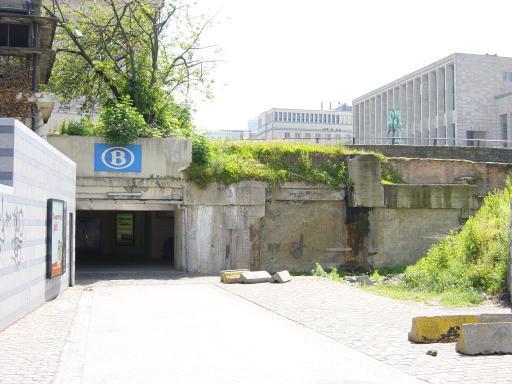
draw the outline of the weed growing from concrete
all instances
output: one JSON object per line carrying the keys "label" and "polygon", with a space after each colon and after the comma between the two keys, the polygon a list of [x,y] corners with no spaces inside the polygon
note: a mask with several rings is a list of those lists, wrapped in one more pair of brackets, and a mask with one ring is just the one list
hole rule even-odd
{"label": "weed growing from concrete", "polygon": [[348,275],[344,272],[340,271],[339,272],[337,268],[326,268],[324,269],[318,262],[316,263],[315,264],[315,268],[311,271],[311,275],[314,276],[328,278],[334,281],[342,282],[344,283],[343,277],[347,276]]}
{"label": "weed growing from concrete", "polygon": [[[349,150],[341,146],[330,146],[283,142],[284,143],[268,142],[211,142],[208,162],[201,164],[194,162],[186,171],[187,179],[202,187],[206,187],[209,183],[217,181],[222,182],[227,185],[244,180],[256,180],[265,182],[272,186],[285,182],[291,181],[312,184],[318,183],[336,187],[343,185],[350,187],[351,183],[346,163],[347,156],[357,154],[362,152],[354,150]],[[390,183],[396,181],[397,175],[389,171],[384,175]],[[383,163],[385,158],[379,155]]]}

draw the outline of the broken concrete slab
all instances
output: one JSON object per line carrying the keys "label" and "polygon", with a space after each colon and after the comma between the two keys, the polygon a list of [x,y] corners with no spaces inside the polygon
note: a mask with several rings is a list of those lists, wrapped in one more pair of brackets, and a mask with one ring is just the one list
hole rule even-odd
{"label": "broken concrete slab", "polygon": [[356,278],[356,283],[361,285],[364,286],[375,285],[375,281],[367,275],[362,275],[354,277]]}
{"label": "broken concrete slab", "polygon": [[456,345],[457,352],[467,355],[479,355],[502,354],[512,354],[512,322],[495,322],[493,323],[465,324],[461,325],[461,333]]}
{"label": "broken concrete slab", "polygon": [[482,314],[478,315],[458,315],[436,316],[429,317],[425,316],[416,317],[412,319],[412,327],[409,333],[409,340],[416,343],[454,342],[459,338],[462,324],[490,323],[499,322],[512,322],[512,314]]}
{"label": "broken concrete slab", "polygon": [[233,283],[237,283],[239,282],[240,274],[243,272],[249,272],[249,270],[247,269],[240,269],[236,270],[225,270],[221,271],[220,276],[220,282],[228,284]]}
{"label": "broken concrete slab", "polygon": [[362,286],[372,286],[376,284],[376,281],[367,275],[357,275],[353,276],[347,276],[342,279],[346,281],[349,283],[354,284],[358,284]]}
{"label": "broken concrete slab", "polygon": [[278,272],[274,274],[271,278],[270,282],[275,283],[285,283],[291,281],[291,279],[292,279],[290,274],[287,270],[283,270],[285,271]]}
{"label": "broken concrete slab", "polygon": [[240,283],[249,284],[260,283],[269,282],[271,278],[271,276],[268,272],[264,271],[255,271],[253,272],[242,272],[240,276]]}

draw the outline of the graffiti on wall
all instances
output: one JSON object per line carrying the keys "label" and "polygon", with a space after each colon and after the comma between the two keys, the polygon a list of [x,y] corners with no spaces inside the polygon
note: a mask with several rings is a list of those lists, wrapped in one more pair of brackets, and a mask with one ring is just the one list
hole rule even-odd
{"label": "graffiti on wall", "polygon": [[17,268],[19,268],[22,262],[22,251],[24,228],[24,222],[23,209],[16,206],[10,211],[4,208],[4,200],[2,196],[0,203],[0,256],[8,243],[11,243],[13,252],[12,258]]}

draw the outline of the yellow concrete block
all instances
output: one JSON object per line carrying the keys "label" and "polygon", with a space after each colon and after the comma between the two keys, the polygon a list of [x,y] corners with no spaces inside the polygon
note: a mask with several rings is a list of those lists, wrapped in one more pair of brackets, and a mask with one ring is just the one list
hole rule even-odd
{"label": "yellow concrete block", "polygon": [[418,317],[412,319],[412,327],[409,333],[409,340],[416,343],[452,342],[457,340],[460,335],[460,329],[462,324],[474,324],[478,322],[478,315],[450,315],[448,316]]}
{"label": "yellow concrete block", "polygon": [[239,269],[237,270],[227,270],[221,271],[220,276],[220,281],[225,284],[236,283],[239,281],[240,276],[242,272],[246,272],[250,270],[246,269]]}

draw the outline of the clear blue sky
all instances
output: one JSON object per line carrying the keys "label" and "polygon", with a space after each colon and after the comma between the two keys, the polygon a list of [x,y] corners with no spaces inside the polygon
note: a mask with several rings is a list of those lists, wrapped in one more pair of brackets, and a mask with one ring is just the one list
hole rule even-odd
{"label": "clear blue sky", "polygon": [[220,10],[216,24],[205,36],[204,44],[219,44],[223,51],[220,56],[223,61],[217,65],[213,101],[196,99],[194,121],[198,129],[246,129],[247,120],[272,107],[295,108],[319,108],[322,100],[327,107],[329,102],[348,102],[362,94],[454,52],[497,54],[503,56],[512,56],[512,2],[500,0],[474,1],[464,0],[357,0],[353,1],[333,0],[302,1],[298,0],[198,0],[196,9],[212,14]]}

